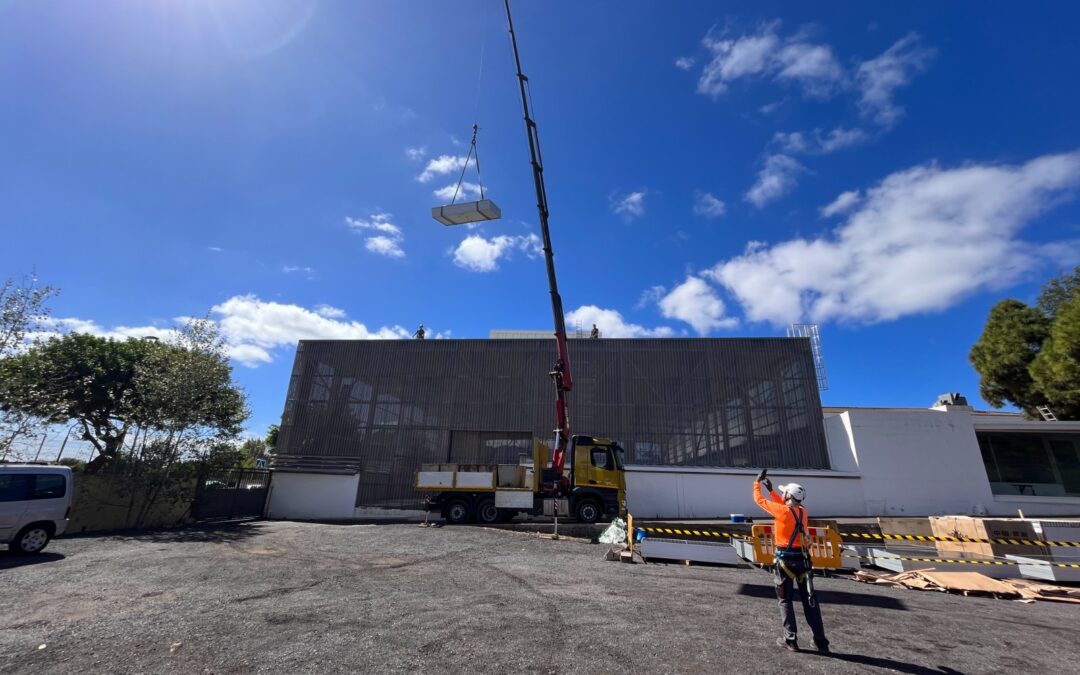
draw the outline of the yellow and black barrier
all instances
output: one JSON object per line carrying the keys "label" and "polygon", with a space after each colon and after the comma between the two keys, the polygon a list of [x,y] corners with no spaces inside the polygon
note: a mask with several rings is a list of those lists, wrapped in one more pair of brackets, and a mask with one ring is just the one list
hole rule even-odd
{"label": "yellow and black barrier", "polygon": [[843,532],[840,537],[858,539],[910,541],[931,542],[947,542],[985,544],[998,544],[1018,546],[1025,546],[1080,547],[1080,542],[1070,541],[1034,540],[1003,538],[987,538],[953,537],[926,535],[918,535],[879,533],[861,533]]}
{"label": "yellow and black barrier", "polygon": [[[840,536],[845,539],[845,543],[857,543],[862,540],[897,541],[942,542],[985,544],[998,544],[1018,546],[1045,547],[1080,547],[1080,541],[1032,540],[1004,538],[987,538],[953,537],[926,535],[911,535],[905,534],[840,532]],[[746,532],[705,529],[669,528],[665,527],[640,527],[636,529],[655,535],[668,535],[713,538],[748,537]]]}

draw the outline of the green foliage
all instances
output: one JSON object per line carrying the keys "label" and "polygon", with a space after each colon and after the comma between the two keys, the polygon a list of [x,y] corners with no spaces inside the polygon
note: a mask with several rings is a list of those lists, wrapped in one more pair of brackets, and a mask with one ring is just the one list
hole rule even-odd
{"label": "green foliage", "polygon": [[[39,285],[37,278],[31,274],[19,281],[9,278],[0,283],[0,359],[5,359],[19,353],[32,334],[43,329],[49,313],[46,301],[58,292],[52,287]],[[0,459],[7,457],[9,450],[17,438],[32,436],[41,431],[43,421],[27,412],[11,409],[5,410],[0,406]]]}
{"label": "green foliage", "polygon": [[1060,309],[1071,299],[1075,296],[1080,288],[1080,267],[1075,267],[1073,272],[1051,280],[1044,285],[1037,301],[1038,308],[1048,317],[1052,319],[1056,317]]}
{"label": "green foliage", "polygon": [[276,453],[280,428],[278,424],[271,424],[268,428],[265,438],[265,442],[268,447],[271,454]]}
{"label": "green foliage", "polygon": [[1028,367],[1036,357],[1043,342],[1049,334],[1050,322],[1041,312],[1015,300],[1003,300],[992,308],[982,334],[970,352],[969,359],[980,376],[980,395],[995,408],[1009,403],[1034,415],[1035,406],[1043,402],[1042,396],[1035,390]]}
{"label": "green foliage", "polygon": [[1047,405],[1059,420],[1080,420],[1080,266],[1072,272],[1052,280],[1044,285],[1034,308],[1016,300],[1004,300],[992,308],[981,336],[970,352],[970,361],[980,375],[980,394],[993,406],[1015,405],[1031,417],[1040,418],[1037,407]]}
{"label": "green foliage", "polygon": [[99,454],[86,467],[90,473],[117,459],[131,430],[138,427],[144,434],[139,456],[143,463],[158,459],[165,468],[186,456],[199,457],[209,440],[235,438],[248,414],[243,393],[232,381],[231,368],[215,326],[209,321],[192,321],[170,342],[131,339],[120,341],[76,333],[55,337],[20,354],[0,360],[0,410],[12,410],[34,415],[56,424],[79,423],[83,438],[93,444]]}
{"label": "green foliage", "polygon": [[60,465],[70,467],[74,473],[80,473],[84,471],[86,464],[86,462],[80,459],[69,457],[63,457],[58,462]]}
{"label": "green foliage", "polygon": [[1034,385],[1045,397],[1058,419],[1080,419],[1080,295],[1076,295],[1056,308],[1056,316],[1049,337],[1043,344],[1041,350],[1031,365],[1030,369]]}

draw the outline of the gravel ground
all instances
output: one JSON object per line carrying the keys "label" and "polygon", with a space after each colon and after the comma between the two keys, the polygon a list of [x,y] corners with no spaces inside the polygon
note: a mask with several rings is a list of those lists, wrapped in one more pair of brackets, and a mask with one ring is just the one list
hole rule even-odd
{"label": "gravel ground", "polygon": [[527,534],[467,527],[424,529],[411,525],[332,525],[280,522],[255,522],[218,528],[56,540],[37,560],[0,554],[0,672],[374,672],[387,673],[756,672],[900,672],[905,673],[1078,672],[1078,606],[1048,603],[1028,604],[868,586],[840,578],[816,581],[835,656],[787,653],[772,644],[780,629],[769,574],[753,569],[671,565],[631,565],[603,561],[604,547],[576,541],[550,541]]}

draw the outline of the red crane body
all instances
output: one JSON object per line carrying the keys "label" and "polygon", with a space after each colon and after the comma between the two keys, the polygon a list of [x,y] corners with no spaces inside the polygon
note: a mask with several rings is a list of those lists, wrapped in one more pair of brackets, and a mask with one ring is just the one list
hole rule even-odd
{"label": "red crane body", "polygon": [[558,291],[551,240],[548,223],[548,209],[537,126],[529,111],[527,88],[528,78],[523,74],[510,12],[509,0],[504,0],[520,92],[530,152],[541,232],[554,319],[557,348],[557,359],[549,375],[554,382],[556,393],[556,425],[552,467],[554,475],[553,489],[558,493],[565,488],[567,482],[563,475],[568,445],[571,439],[571,430],[568,395],[573,389],[573,385],[562,301]]}

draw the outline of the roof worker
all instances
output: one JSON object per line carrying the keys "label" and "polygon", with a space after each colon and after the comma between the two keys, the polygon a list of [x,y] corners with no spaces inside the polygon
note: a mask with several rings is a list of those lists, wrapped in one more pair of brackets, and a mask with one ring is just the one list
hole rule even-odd
{"label": "roof worker", "polygon": [[600,333],[598,327],[594,322],[591,329],[590,338],[595,339],[600,338]]}
{"label": "roof worker", "polygon": [[[793,605],[793,593],[796,585],[803,606],[804,616],[812,631],[815,645],[820,653],[829,654],[829,642],[825,636],[819,603],[813,589],[811,558],[807,546],[807,512],[802,503],[805,498],[805,488],[795,483],[779,486],[780,494],[774,493],[771,481],[767,476],[767,470],[763,469],[754,483],[753,494],[756,504],[772,515],[775,523],[775,555],[774,580],[784,631],[783,636],[777,639],[777,645],[791,651],[799,651],[796,620]],[[762,486],[768,491],[771,501],[762,494]]]}
{"label": "roof worker", "polygon": [[422,340],[425,339],[426,332],[423,324],[420,324],[418,329],[413,333],[413,338]]}

